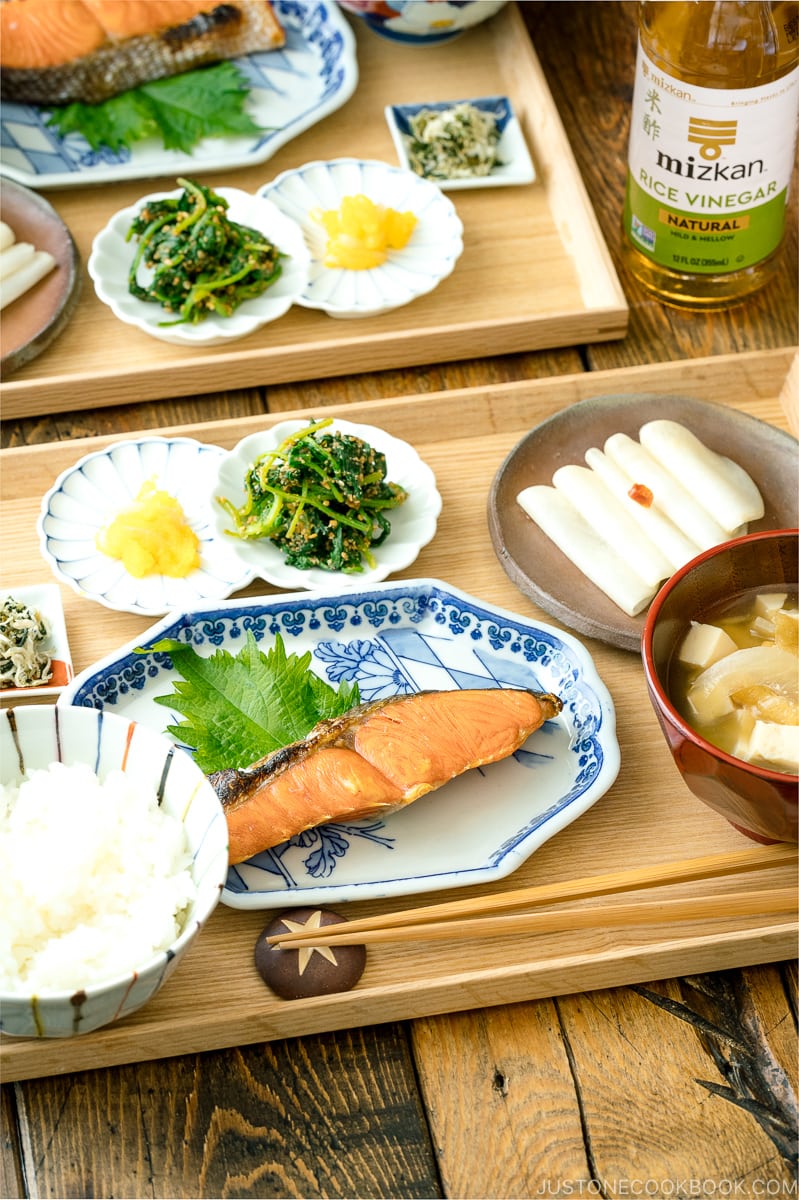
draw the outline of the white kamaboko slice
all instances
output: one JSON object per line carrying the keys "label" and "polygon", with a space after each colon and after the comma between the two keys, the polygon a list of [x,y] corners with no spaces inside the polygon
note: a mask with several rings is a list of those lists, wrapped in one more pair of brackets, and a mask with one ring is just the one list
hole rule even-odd
{"label": "white kamaboko slice", "polygon": [[630,616],[636,616],[647,606],[653,597],[656,589],[648,585],[619,555],[608,543],[601,539],[568,499],[556,488],[544,485],[534,485],[523,490],[516,498],[524,510],[577,568],[619,607]]}
{"label": "white kamaboko slice", "polygon": [[0,252],[0,279],[5,279],[30,262],[36,252],[33,244],[22,242],[16,242]]}
{"label": "white kamaboko slice", "polygon": [[653,505],[660,509],[679,529],[690,532],[690,537],[704,550],[727,540],[727,533],[668,470],[662,467],[644,447],[626,434],[618,433],[608,438],[604,446],[605,452],[629,478],[632,484],[643,484],[653,493]]}
{"label": "white kamaboko slice", "polygon": [[678,477],[688,491],[728,534],[749,522],[764,516],[764,505],[760,492],[752,479],[741,467],[711,450],[687,428],[677,422],[659,418],[643,425],[639,432],[639,440],[661,466],[673,476]]}
{"label": "white kamaboko slice", "polygon": [[56,266],[55,259],[46,251],[36,251],[32,259],[24,266],[5,279],[0,280],[0,311],[26,292],[48,274]]}
{"label": "white kamaboko slice", "polygon": [[572,504],[603,541],[611,545],[618,555],[653,589],[672,574],[672,565],[666,556],[643,530],[619,499],[615,497],[598,475],[589,468],[576,465],[566,465],[556,470],[553,476],[553,484]]}
{"label": "white kamaboko slice", "polygon": [[0,252],[6,249],[14,243],[16,239],[13,229],[5,222],[0,220]]}
{"label": "white kamaboko slice", "polygon": [[671,564],[672,570],[676,570],[699,554],[700,546],[694,542],[658,509],[644,506],[629,495],[630,479],[599,448],[593,447],[586,451],[585,459],[589,466],[605,484],[647,535],[660,549]]}

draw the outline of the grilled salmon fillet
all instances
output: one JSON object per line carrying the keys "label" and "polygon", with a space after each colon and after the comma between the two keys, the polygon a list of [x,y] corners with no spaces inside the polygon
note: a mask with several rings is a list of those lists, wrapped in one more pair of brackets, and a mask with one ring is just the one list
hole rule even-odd
{"label": "grilled salmon fillet", "polygon": [[45,105],[58,105],[74,102],[97,103],[140,84],[250,52],[276,48],[285,44],[285,35],[268,0],[230,0],[221,4],[210,0],[0,0],[0,93],[3,99]]}
{"label": "grilled salmon fillet", "polygon": [[562,702],[554,695],[518,689],[489,688],[415,693],[359,705],[340,717],[319,723],[307,736],[243,769],[220,771],[210,777],[226,812],[232,865],[319,824],[360,818],[401,808],[466,771],[505,758],[521,747],[533,731],[562,710]]}

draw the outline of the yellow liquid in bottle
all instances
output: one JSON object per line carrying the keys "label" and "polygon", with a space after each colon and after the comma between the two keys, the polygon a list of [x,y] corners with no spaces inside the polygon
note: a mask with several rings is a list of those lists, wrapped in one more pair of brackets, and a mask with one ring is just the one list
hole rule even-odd
{"label": "yellow liquid in bottle", "polygon": [[[742,92],[784,79],[799,66],[799,4],[785,0],[774,3],[729,2],[725,0],[643,0],[639,20],[640,49],[662,76],[649,72],[649,78],[666,84],[668,90],[677,91],[674,80],[684,83],[687,97],[693,88],[735,91],[735,104],[727,111],[717,104],[714,117],[736,119],[747,107]],[[706,232],[713,220],[733,219],[729,212],[691,208],[689,183],[679,171],[711,171],[708,162],[695,167],[700,154],[687,145],[678,165],[668,155],[661,160],[673,164],[671,176],[658,178],[655,184],[666,205],[682,211],[685,233],[672,235],[686,238],[683,255],[673,254],[674,265],[665,265],[637,246],[630,232],[630,177],[621,252],[630,271],[638,281],[665,303],[702,309],[722,308],[741,300],[766,284],[780,268],[779,243],[759,260],[736,268],[734,252],[718,272],[708,265],[725,251],[707,247],[713,236]],[[725,203],[724,190],[731,194],[744,185],[729,181],[722,170],[718,195],[704,198],[703,204]],[[646,232],[653,242],[664,234],[661,227],[667,219],[662,208]],[[784,221],[784,205],[776,217],[750,213],[749,220],[769,220]],[[657,115],[652,113],[648,129],[656,131]],[[705,266],[703,271],[691,270],[692,262]],[[795,116],[787,135],[795,136]]]}

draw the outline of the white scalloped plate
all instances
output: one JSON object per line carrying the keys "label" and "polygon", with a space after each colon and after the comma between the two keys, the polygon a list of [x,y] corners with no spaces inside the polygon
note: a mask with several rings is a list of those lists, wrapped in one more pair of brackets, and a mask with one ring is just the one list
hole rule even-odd
{"label": "white scalloped plate", "polygon": [[136,251],[136,240],[126,241],[126,235],[134,218],[148,201],[182,196],[183,188],[150,194],[115,214],[94,239],[87,267],[99,299],[109,306],[118,319],[161,341],[200,348],[224,344],[249,335],[262,326],[283,316],[306,289],[310,258],[301,229],[271,203],[238,189],[218,187],[213,190],[230,204],[226,214],[230,220],[260,230],[285,256],[280,277],[263,294],[244,302],[228,317],[210,315],[198,324],[169,325],[175,316],[156,303],[142,300],[131,294],[128,287],[128,273]]}
{"label": "white scalloped plate", "polygon": [[[372,548],[376,564],[356,574],[314,568],[306,570],[286,564],[281,549],[267,539],[249,540],[231,537],[232,521],[218,502],[213,504],[212,525],[218,538],[227,540],[244,568],[270,583],[289,590],[339,587],[347,589],[362,589],[410,566],[421,550],[434,536],[442,502],[432,471],[409,444],[375,427],[334,419],[324,432],[339,432],[360,438],[385,455],[388,481],[399,484],[409,493],[406,501],[388,514],[392,530],[382,544]],[[308,425],[306,420],[289,420],[244,439],[217,463],[212,481],[212,497],[223,496],[239,507],[246,498],[244,482],[247,471],[261,455],[277,448],[286,436]]]}
{"label": "white scalloped plate", "polygon": [[[463,226],[454,206],[437,185],[419,177],[414,172],[377,161],[346,158],[311,162],[299,168],[283,172],[258,191],[301,227],[312,257],[307,284],[297,303],[306,307],[324,310],[330,316],[352,318],[373,316],[410,303],[435,289],[454,269],[463,249]],[[323,262],[327,237],[323,226],[311,217],[313,209],[337,210],[345,196],[364,194],[376,204],[416,213],[417,224],[406,247],[390,251],[384,264],[368,270],[348,270],[324,267]]]}
{"label": "white scalloped plate", "polygon": [[[222,600],[248,584],[254,576],[225,539],[218,538],[213,528],[208,482],[225,451],[219,447],[184,438],[152,437],[120,442],[90,454],[60,474],[43,499],[37,526],[42,553],[56,576],[80,595],[113,609],[151,616],[190,606]],[[200,567],[183,579],[151,574],[139,580],[128,574],[122,563],[98,551],[95,537],[117,512],[132,504],[142,484],[151,479],[177,499],[200,542]]]}

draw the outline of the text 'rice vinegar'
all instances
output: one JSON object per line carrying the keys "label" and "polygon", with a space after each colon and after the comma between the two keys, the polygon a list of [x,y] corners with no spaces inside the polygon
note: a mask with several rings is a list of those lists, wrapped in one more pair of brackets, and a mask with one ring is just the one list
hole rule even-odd
{"label": "text 'rice vinegar'", "polygon": [[739,301],[766,283],[778,269],[799,116],[799,2],[731,2],[727,0],[645,0],[641,3],[624,218],[624,256],[633,275],[665,303],[698,308],[717,308]]}

